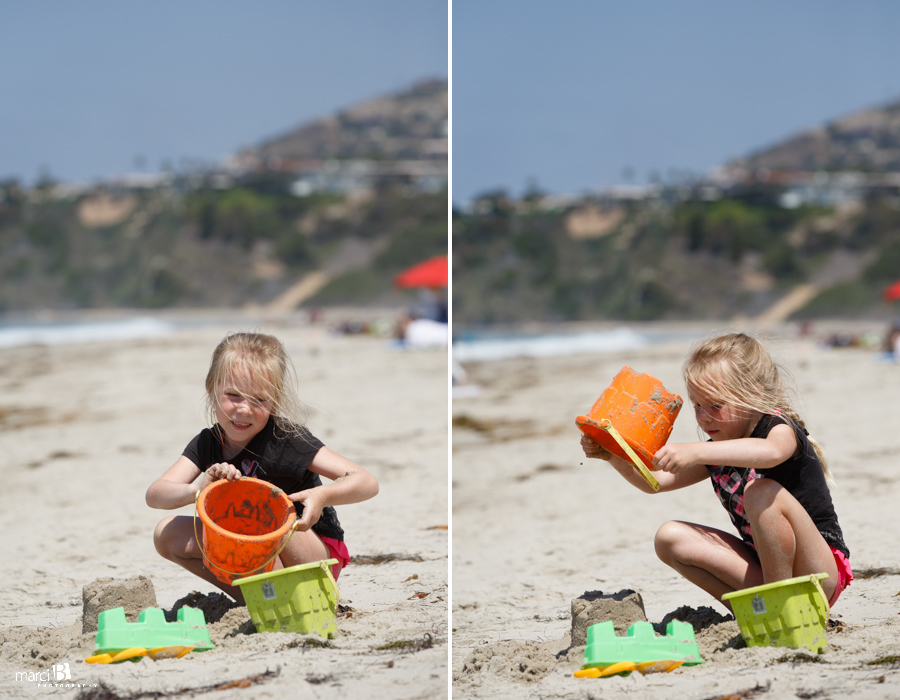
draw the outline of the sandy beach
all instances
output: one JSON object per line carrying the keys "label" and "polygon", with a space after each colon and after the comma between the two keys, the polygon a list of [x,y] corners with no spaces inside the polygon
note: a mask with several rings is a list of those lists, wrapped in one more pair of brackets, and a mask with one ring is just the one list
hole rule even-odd
{"label": "sandy beach", "polygon": [[[800,411],[812,435],[824,445],[837,485],[832,497],[849,547],[856,579],[831,611],[824,654],[774,647],[746,647],[728,610],[656,559],[652,537],[661,523],[675,518],[733,530],[709,483],[651,497],[630,486],[606,462],[584,459],[574,418],[586,412],[625,364],[661,379],[667,388],[686,397],[680,370],[692,342],[688,337],[627,352],[467,363],[469,382],[482,390],[453,401],[452,496],[453,528],[452,676],[454,698],[622,698],[704,700],[715,698],[900,698],[900,557],[893,519],[900,489],[900,438],[895,407],[900,365],[879,363],[875,350],[824,347],[817,342],[824,329],[802,338],[789,326],[762,333],[775,355],[796,379]],[[646,619],[658,627],[674,615],[692,624],[704,663],[661,673],[581,680],[572,676],[584,661],[584,641],[571,640],[573,600],[603,594],[618,626],[630,624],[625,607],[628,590],[638,593]],[[696,422],[689,408],[677,418],[671,441],[698,440]],[[738,328],[686,326],[677,330],[699,336]]]}
{"label": "sandy beach", "polygon": [[[400,351],[378,336],[329,334],[329,318],[313,326],[291,319],[255,320],[218,318],[154,338],[0,349],[0,429],[6,466],[0,498],[0,548],[5,576],[0,597],[0,697],[171,697],[260,698],[446,698],[449,672],[447,355],[441,350]],[[144,502],[146,487],[178,458],[188,441],[205,426],[201,406],[204,379],[213,348],[228,331],[261,330],[281,337],[298,369],[302,398],[315,409],[309,428],[332,449],[368,468],[381,484],[375,500],[337,508],[353,561],[341,574],[336,638],[328,641],[292,633],[254,633],[246,607],[233,607],[214,593],[217,589],[158,556],[152,544],[153,527],[167,512],[152,510]],[[168,611],[188,600],[205,610],[213,649],[181,658],[97,666],[83,663],[94,649],[94,633],[84,633],[85,594],[103,591],[128,603],[146,604],[148,599],[128,592],[143,579],[149,580],[156,606]],[[66,665],[71,676],[48,688],[49,669]]]}

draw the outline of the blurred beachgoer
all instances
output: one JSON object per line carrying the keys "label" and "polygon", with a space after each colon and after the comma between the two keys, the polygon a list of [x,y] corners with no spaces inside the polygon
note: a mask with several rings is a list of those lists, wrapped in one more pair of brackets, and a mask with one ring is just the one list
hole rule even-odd
{"label": "blurred beachgoer", "polygon": [[423,318],[440,323],[448,324],[449,320],[448,315],[448,305],[443,290],[436,288],[430,288],[424,287],[420,289],[420,309],[414,310],[413,315],[419,318]]}
{"label": "blurred beachgoer", "polygon": [[[219,479],[237,480],[246,476],[265,480],[282,489],[294,503],[298,518],[290,539],[275,562],[275,569],[334,558],[339,562],[331,567],[335,578],[351,560],[334,506],[361,502],[377,495],[378,483],[364,468],[328,449],[304,427],[305,410],[296,393],[293,367],[281,342],[273,336],[255,333],[238,333],[227,336],[215,349],[206,379],[206,397],[211,427],[202,431],[190,442],[176,462],[148,487],[145,500],[150,507],[170,510],[194,503],[196,494]],[[205,565],[203,552],[195,537],[195,527],[203,527],[193,516],[178,515],[161,519],[153,535],[157,552],[243,602],[240,588],[223,584]],[[320,476],[332,481],[323,485]]]}
{"label": "blurred beachgoer", "polygon": [[[699,524],[670,520],[656,532],[655,549],[661,560],[720,601],[724,593],[809,574],[827,572],[821,584],[832,605],[853,578],[846,546],[829,491],[830,477],[821,447],[809,437],[802,421],[792,407],[780,371],[764,346],[754,338],[738,333],[713,338],[698,345],[684,365],[684,378],[700,429],[709,436],[709,441],[663,445],[652,458],[661,493],[709,480],[740,536]],[[649,493],[655,493],[634,466],[608,452],[588,436],[581,437],[585,455],[606,460],[634,486]]]}
{"label": "blurred beachgoer", "polygon": [[398,341],[397,345],[409,349],[439,348],[447,347],[449,343],[449,325],[446,320],[446,310],[444,314],[445,320],[441,321],[421,314],[414,309],[401,311],[394,325],[394,338]]}
{"label": "blurred beachgoer", "polygon": [[408,348],[412,349],[435,348],[444,348],[448,346],[449,340],[448,324],[439,322],[429,319],[422,318],[410,320],[405,326],[404,345]]}
{"label": "blurred beachgoer", "polygon": [[890,355],[896,361],[900,360],[900,319],[892,323],[887,332],[884,339],[883,351],[886,355]]}

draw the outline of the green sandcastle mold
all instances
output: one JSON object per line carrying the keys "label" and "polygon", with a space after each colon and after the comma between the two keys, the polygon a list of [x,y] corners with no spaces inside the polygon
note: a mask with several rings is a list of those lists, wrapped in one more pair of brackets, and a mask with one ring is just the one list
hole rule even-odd
{"label": "green sandcastle mold", "polygon": [[98,628],[95,645],[95,654],[112,653],[135,647],[150,649],[180,645],[194,647],[194,651],[203,651],[216,648],[212,645],[202,610],[188,607],[179,608],[176,622],[166,622],[163,610],[156,608],[148,608],[141,612],[137,622],[130,623],[126,621],[124,606],[99,612],[98,621]]}
{"label": "green sandcastle mold", "polygon": [[587,633],[587,645],[585,649],[585,662],[581,669],[608,665],[625,661],[637,663],[666,660],[683,660],[685,665],[693,665],[703,663],[695,638],[692,625],[678,620],[668,622],[666,636],[657,636],[651,623],[640,621],[630,626],[626,636],[622,637],[616,635],[613,621],[607,621],[589,626]]}

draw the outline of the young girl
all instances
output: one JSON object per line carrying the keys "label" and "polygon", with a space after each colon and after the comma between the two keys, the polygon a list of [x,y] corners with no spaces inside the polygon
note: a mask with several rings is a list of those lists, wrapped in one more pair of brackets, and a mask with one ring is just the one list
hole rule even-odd
{"label": "young girl", "polygon": [[[664,522],[655,536],[655,549],[661,560],[720,601],[724,593],[813,573],[827,572],[821,584],[832,606],[853,578],[843,537],[827,486],[831,479],[820,447],[808,436],[803,423],[789,404],[787,391],[774,362],[760,342],[740,332],[715,338],[699,344],[684,365],[684,381],[700,428],[709,436],[710,441],[664,445],[652,459],[661,492],[681,488],[709,479],[741,537],[702,525],[678,521]],[[585,435],[581,442],[586,456],[608,460],[628,481],[645,492],[655,493],[633,466],[605,450]]]}
{"label": "young girl", "polygon": [[[236,480],[246,475],[264,480],[281,488],[296,505],[297,517],[295,531],[275,562],[275,569],[332,558],[339,560],[332,568],[335,579],[350,559],[334,506],[359,502],[374,497],[379,490],[375,478],[364,469],[327,448],[303,426],[303,408],[296,395],[294,369],[281,342],[274,337],[255,333],[239,333],[227,336],[215,349],[206,379],[206,399],[211,429],[205,429],[187,445],[181,457],[147,489],[146,502],[152,508],[173,509],[194,503],[196,493],[218,479]],[[158,553],[225,591],[239,602],[244,602],[239,587],[222,584],[204,564],[203,555],[195,537],[194,516],[165,517],[157,526],[153,538]],[[324,486],[320,475],[332,480]]]}

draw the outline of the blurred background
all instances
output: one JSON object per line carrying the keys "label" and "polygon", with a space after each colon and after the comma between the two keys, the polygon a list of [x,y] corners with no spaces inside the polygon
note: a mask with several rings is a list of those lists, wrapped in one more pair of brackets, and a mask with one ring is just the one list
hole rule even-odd
{"label": "blurred background", "polygon": [[900,6],[878,2],[721,3],[710,0],[676,4],[653,0],[619,3],[573,2],[524,6],[505,0],[453,6],[453,333],[462,341],[480,330],[527,323],[694,321],[810,324],[825,319],[870,319],[880,343],[896,311],[889,286],[900,279],[900,73],[900,46],[892,39],[900,21]]}
{"label": "blurred background", "polygon": [[[313,6],[288,1],[126,4],[94,0],[76,5],[55,1],[38,5],[5,6],[0,12],[0,60],[6,68],[0,78],[0,328],[20,334],[23,322],[58,323],[61,314],[124,310],[132,321],[136,311],[223,309],[260,315],[300,313],[314,317],[334,307],[394,309],[428,314],[445,290],[438,285],[420,300],[422,286],[400,287],[394,279],[413,265],[447,254],[448,178],[448,11],[445,3],[392,0]],[[348,315],[346,329],[366,329],[369,319]]]}

